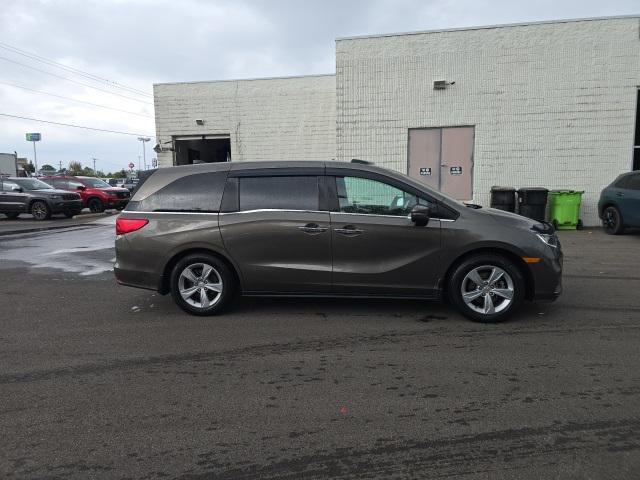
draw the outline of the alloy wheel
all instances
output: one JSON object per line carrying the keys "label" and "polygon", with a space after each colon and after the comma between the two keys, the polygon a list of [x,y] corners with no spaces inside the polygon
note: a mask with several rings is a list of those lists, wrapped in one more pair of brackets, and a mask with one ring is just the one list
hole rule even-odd
{"label": "alloy wheel", "polygon": [[491,265],[484,265],[475,268],[465,275],[461,285],[461,294],[464,302],[468,308],[478,313],[486,315],[491,315],[502,312],[512,304],[514,295],[514,283],[511,277],[506,271],[499,267]]}
{"label": "alloy wheel", "polygon": [[616,220],[614,212],[611,208],[609,208],[605,210],[605,211],[603,219],[604,227],[608,230],[615,230],[616,226]]}
{"label": "alloy wheel", "polygon": [[184,268],[179,277],[178,284],[178,289],[181,296],[188,304],[196,308],[205,309],[212,307],[219,302],[222,296],[223,286],[222,278],[217,270],[211,265],[204,263],[195,263]]}
{"label": "alloy wheel", "polygon": [[48,209],[46,205],[42,202],[35,202],[32,207],[32,216],[38,220],[45,220],[48,214]]}

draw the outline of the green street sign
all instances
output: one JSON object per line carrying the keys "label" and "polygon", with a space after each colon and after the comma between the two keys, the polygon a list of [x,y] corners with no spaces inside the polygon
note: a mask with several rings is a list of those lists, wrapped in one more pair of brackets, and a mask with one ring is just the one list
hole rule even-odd
{"label": "green street sign", "polygon": [[40,141],[41,139],[41,134],[39,133],[26,133],[26,140],[29,141]]}

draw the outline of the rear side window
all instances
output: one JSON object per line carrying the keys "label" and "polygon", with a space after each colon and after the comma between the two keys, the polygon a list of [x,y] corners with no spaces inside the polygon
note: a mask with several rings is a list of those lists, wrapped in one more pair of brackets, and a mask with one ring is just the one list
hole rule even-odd
{"label": "rear side window", "polygon": [[227,172],[214,172],[210,173],[196,174],[179,178],[143,199],[138,201],[130,201],[125,210],[159,212],[218,212],[226,179]]}
{"label": "rear side window", "polygon": [[62,189],[67,189],[68,187],[67,181],[63,179],[50,179],[45,181],[55,188]]}
{"label": "rear side window", "polygon": [[304,210],[319,211],[319,200],[318,177],[314,176],[285,176],[265,177],[243,177],[239,179],[239,206],[241,211],[264,209]]}
{"label": "rear side window", "polygon": [[10,180],[4,180],[2,183],[2,190],[5,191],[13,191],[14,188],[19,188],[19,186],[17,183],[9,181]]}

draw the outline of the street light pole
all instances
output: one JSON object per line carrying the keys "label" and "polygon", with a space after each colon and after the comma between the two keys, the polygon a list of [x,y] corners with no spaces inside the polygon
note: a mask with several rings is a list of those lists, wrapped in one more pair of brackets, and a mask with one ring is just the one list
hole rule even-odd
{"label": "street light pole", "polygon": [[97,158],[93,158],[92,156],[93,164],[93,170],[95,176],[96,173],[96,162]]}
{"label": "street light pole", "polygon": [[138,141],[140,141],[142,142],[143,150],[143,156],[144,168],[146,171],[146,142],[150,142],[150,138],[146,137],[138,137]]}

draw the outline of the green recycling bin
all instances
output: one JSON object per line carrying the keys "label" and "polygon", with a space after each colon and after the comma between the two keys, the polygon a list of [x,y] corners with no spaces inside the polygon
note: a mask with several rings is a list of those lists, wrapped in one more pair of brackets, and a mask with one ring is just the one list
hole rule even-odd
{"label": "green recycling bin", "polygon": [[579,217],[583,191],[565,190],[553,190],[549,192],[550,205],[549,210],[550,221],[557,230],[569,230],[582,229],[582,222]]}

